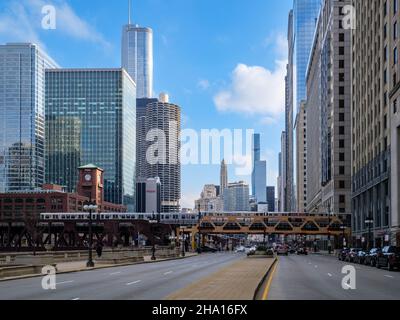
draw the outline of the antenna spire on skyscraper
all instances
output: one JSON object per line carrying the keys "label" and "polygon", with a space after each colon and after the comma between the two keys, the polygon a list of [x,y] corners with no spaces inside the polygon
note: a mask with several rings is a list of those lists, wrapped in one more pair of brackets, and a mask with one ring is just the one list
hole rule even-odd
{"label": "antenna spire on skyscraper", "polygon": [[130,26],[131,22],[131,0],[128,0],[128,23]]}

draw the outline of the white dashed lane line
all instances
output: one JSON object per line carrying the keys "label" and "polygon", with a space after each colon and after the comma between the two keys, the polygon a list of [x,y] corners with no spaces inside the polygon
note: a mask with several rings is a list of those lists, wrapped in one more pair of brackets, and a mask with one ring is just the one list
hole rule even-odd
{"label": "white dashed lane line", "polygon": [[121,274],[121,272],[113,272],[115,273],[110,273],[110,276]]}
{"label": "white dashed lane line", "polygon": [[56,283],[56,285],[60,285],[72,283],[75,281],[73,280],[69,281],[67,281]]}
{"label": "white dashed lane line", "polygon": [[394,279],[394,277],[390,275],[383,275],[387,278]]}
{"label": "white dashed lane line", "polygon": [[169,272],[165,272],[164,275],[172,274],[174,272],[172,271],[167,271]]}
{"label": "white dashed lane line", "polygon": [[77,301],[81,299],[79,298],[76,298],[72,299],[72,301]]}
{"label": "white dashed lane line", "polygon": [[327,274],[329,275],[327,276],[332,277],[332,274],[330,273]]}
{"label": "white dashed lane line", "polygon": [[142,280],[139,280],[125,284],[128,286],[140,283],[141,281]]}

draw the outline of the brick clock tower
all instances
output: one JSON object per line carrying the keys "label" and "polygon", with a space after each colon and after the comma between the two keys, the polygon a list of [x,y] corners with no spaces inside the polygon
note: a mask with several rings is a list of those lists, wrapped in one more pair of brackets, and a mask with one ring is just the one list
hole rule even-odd
{"label": "brick clock tower", "polygon": [[100,207],[104,200],[104,183],[103,172],[104,170],[92,164],[90,164],[78,168],[79,172],[79,177],[77,189],[77,193],[90,199]]}

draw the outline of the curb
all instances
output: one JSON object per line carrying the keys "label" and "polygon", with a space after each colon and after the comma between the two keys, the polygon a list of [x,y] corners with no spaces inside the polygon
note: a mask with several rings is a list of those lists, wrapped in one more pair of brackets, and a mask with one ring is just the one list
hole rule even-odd
{"label": "curb", "polygon": [[256,298],[259,296],[260,290],[269,277],[271,272],[277,263],[278,262],[278,258],[275,257],[274,261],[271,265],[262,279],[258,285],[255,291],[253,298],[254,302],[255,301],[259,300]]}
{"label": "curb", "polygon": [[[174,258],[170,258],[161,260],[150,261],[146,261],[134,263],[128,263],[112,265],[99,266],[89,269],[88,268],[72,270],[65,271],[61,271],[56,273],[57,275],[81,272],[91,271],[118,267],[131,266],[145,264],[150,264],[163,262],[176,260],[180,260],[190,258],[197,256],[199,254],[195,254],[193,255],[182,257],[182,256]],[[16,277],[12,277],[0,279],[0,283],[3,282],[17,280],[32,278],[42,277],[44,275],[40,274],[35,274],[31,275],[25,275]]]}

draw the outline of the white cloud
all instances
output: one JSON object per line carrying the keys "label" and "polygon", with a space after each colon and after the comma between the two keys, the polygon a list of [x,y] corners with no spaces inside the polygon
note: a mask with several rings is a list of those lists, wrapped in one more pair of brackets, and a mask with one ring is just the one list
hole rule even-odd
{"label": "white cloud", "polygon": [[200,79],[197,85],[201,90],[206,90],[210,87],[210,83],[209,81],[205,79],[201,79],[201,81]]}
{"label": "white cloud", "polygon": [[8,5],[0,16],[0,40],[3,42],[15,42],[19,41],[28,42],[33,42],[43,46],[40,36],[42,30],[42,20],[44,16],[42,13],[42,8],[47,5],[51,5],[55,7],[56,11],[56,30],[46,31],[49,32],[58,32],[75,39],[82,40],[97,44],[107,48],[112,45],[104,39],[103,35],[99,32],[86,21],[77,15],[65,0],[23,0],[21,1],[13,1]]}
{"label": "white cloud", "polygon": [[222,112],[232,112],[251,115],[267,115],[275,118],[284,111],[285,101],[285,89],[286,61],[277,60],[275,67],[272,71],[260,66],[248,66],[244,64],[238,64],[232,74],[232,81],[230,87],[217,93],[214,98],[214,102],[218,110]]}
{"label": "white cloud", "polygon": [[285,104],[285,82],[287,59],[287,42],[284,34],[278,33],[267,37],[264,41],[263,46],[272,50],[277,58],[273,71],[261,66],[249,66],[242,63],[237,65],[231,76],[231,84],[226,88],[218,92],[214,97],[214,102],[217,108],[221,112],[231,112],[250,115],[261,115],[265,117],[261,120],[264,124],[272,124],[272,120],[276,120],[280,114],[284,112]]}
{"label": "white cloud", "polygon": [[272,117],[267,117],[269,116],[265,117],[264,117],[260,119],[259,123],[262,125],[272,125],[277,124],[277,119]]}

